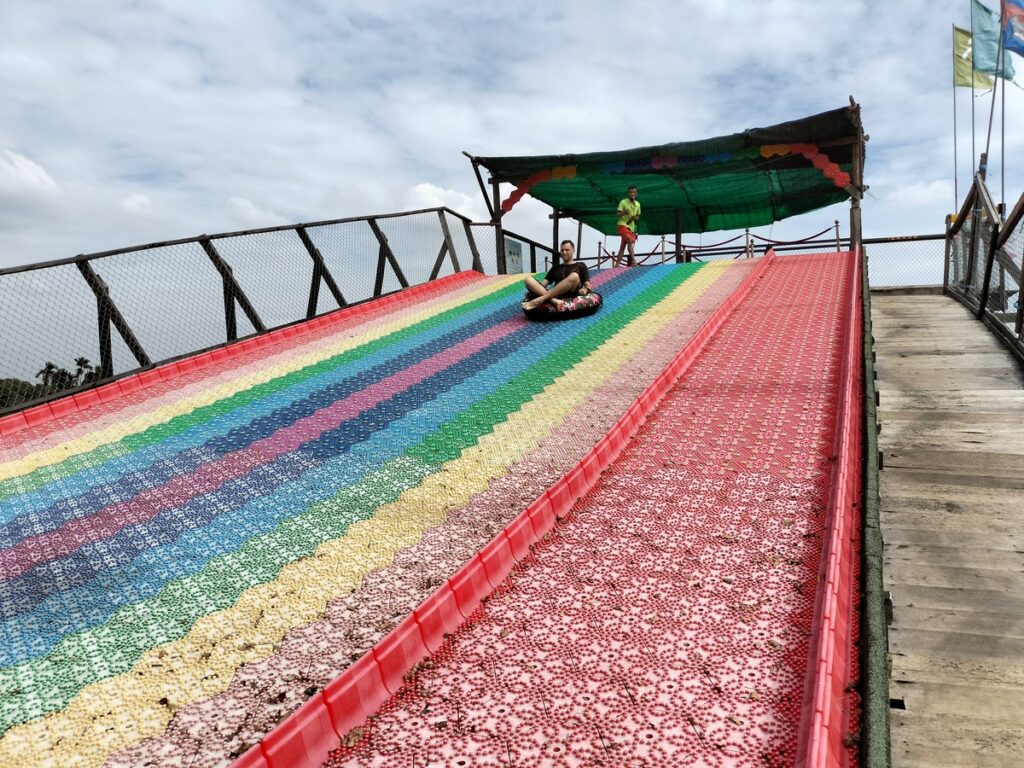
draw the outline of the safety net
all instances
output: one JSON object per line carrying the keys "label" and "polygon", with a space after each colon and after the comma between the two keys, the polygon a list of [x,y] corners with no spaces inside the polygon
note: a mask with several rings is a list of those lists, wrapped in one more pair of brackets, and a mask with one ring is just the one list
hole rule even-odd
{"label": "safety net", "polygon": [[638,186],[642,212],[638,228],[639,234],[673,234],[677,232],[700,232],[762,225],[849,199],[854,190],[851,184],[854,151],[861,151],[859,108],[854,105],[796,120],[716,138],[615,151],[580,154],[472,158],[490,171],[492,182],[511,183],[516,188],[501,204],[502,212],[507,212],[527,193],[553,207],[559,214],[577,219],[607,235],[615,232],[617,202],[625,197],[628,185]]}

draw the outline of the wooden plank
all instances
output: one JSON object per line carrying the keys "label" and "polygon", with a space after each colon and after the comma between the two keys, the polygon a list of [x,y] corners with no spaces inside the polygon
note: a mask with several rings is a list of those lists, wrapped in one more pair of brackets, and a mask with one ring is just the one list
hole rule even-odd
{"label": "wooden plank", "polygon": [[910,371],[898,371],[890,368],[885,375],[878,373],[876,386],[881,390],[880,400],[889,388],[897,388],[905,390],[949,390],[958,391],[966,389],[1001,389],[1014,390],[1020,387],[1020,373],[1004,368],[982,367],[964,369],[946,368],[917,369]]}
{"label": "wooden plank", "polygon": [[1024,639],[1010,637],[985,635],[980,633],[952,633],[934,629],[899,629],[890,626],[889,637],[890,649],[893,654],[899,654],[906,650],[923,655],[941,656],[948,659],[984,660],[993,659],[1009,664],[1017,662],[1024,657]]}
{"label": "wooden plank", "polygon": [[915,680],[983,685],[995,688],[1005,686],[1024,686],[1024,664],[1020,660],[970,659],[948,658],[940,654],[923,655],[910,651],[897,654],[892,656],[893,680]]}
{"label": "wooden plank", "polygon": [[954,472],[967,472],[986,477],[1006,477],[1011,479],[1024,477],[1024,456],[983,451],[926,450],[921,449],[908,451],[888,450],[884,452],[884,467],[939,470]]}
{"label": "wooden plank", "polygon": [[1024,736],[1019,728],[940,716],[931,716],[892,710],[892,768],[1019,768],[1021,751],[1024,747]]}
{"label": "wooden plank", "polygon": [[[894,428],[904,424],[936,422],[957,425],[985,425],[986,429],[993,425],[998,428],[1009,423],[1008,414],[1016,415],[1012,410],[1002,413],[985,413],[973,412],[968,414],[961,411],[945,410],[891,410],[880,408],[876,411],[877,418],[882,424],[882,431],[888,433]],[[1020,432],[1020,426],[1015,423],[1007,427],[1015,432]]]}
{"label": "wooden plank", "polygon": [[942,608],[931,606],[900,605],[894,607],[894,627],[912,629],[917,628],[940,627],[946,632],[960,634],[976,634],[981,633],[985,635],[1024,639],[1024,624],[1018,616],[1009,616],[1002,610],[993,611],[967,608]]}
{"label": "wooden plank", "polygon": [[975,475],[941,471],[909,469],[890,467],[880,473],[879,478],[883,494],[901,498],[905,492],[916,497],[923,497],[937,493],[948,496],[954,501],[961,501],[965,504],[984,503],[999,503],[1005,500],[1013,500],[1015,508],[1020,509],[1021,494],[1011,494],[1011,488],[1024,488],[1024,478],[1020,478],[1015,486],[1011,480],[1004,481],[999,487],[993,486],[990,482]]}
{"label": "wooden plank", "polygon": [[999,349],[986,352],[971,352],[950,357],[916,352],[903,352],[893,356],[887,354],[884,359],[876,361],[875,366],[877,377],[884,380],[889,372],[900,374],[941,370],[1003,367],[1005,360]]}
{"label": "wooden plank", "polygon": [[1019,553],[1024,552],[1024,532],[1013,531],[999,535],[987,531],[982,533],[970,531],[951,532],[930,527],[900,527],[894,515],[892,525],[886,525],[884,540],[886,544],[897,549],[902,546],[940,549],[945,548],[953,549],[963,547],[996,553],[1006,551]]}
{"label": "wooden plank", "polygon": [[907,711],[920,714],[961,718],[965,720],[983,720],[992,725],[1005,725],[1017,728],[1024,722],[1024,687],[1006,686],[980,686],[962,683],[954,684],[937,682],[907,681],[895,679],[890,693],[895,698],[903,698]]}
{"label": "wooden plank", "polygon": [[1017,571],[1019,583],[1018,587],[1024,590],[1024,553],[1011,548],[991,549],[985,541],[979,542],[981,546],[970,547],[965,544],[961,546],[928,545],[919,543],[899,543],[889,540],[891,546],[887,548],[886,562],[906,564],[910,565],[919,564],[937,565],[945,567],[959,566],[1001,571]]}
{"label": "wooden plank", "polygon": [[970,563],[943,565],[937,565],[925,562],[909,562],[895,558],[885,558],[883,571],[885,580],[892,583],[909,583],[956,590],[965,589],[992,593],[993,599],[997,604],[1004,594],[1022,590],[1024,584],[1019,573],[1010,572],[996,568],[989,569]]}
{"label": "wooden plank", "polygon": [[944,296],[871,296],[883,469],[879,474],[880,513],[883,541],[883,580],[893,599],[893,623],[888,632],[892,664],[891,699],[903,701],[907,709],[891,709],[893,766],[1018,766],[1024,753],[1024,418],[1024,378],[1018,365],[986,327],[960,305]]}

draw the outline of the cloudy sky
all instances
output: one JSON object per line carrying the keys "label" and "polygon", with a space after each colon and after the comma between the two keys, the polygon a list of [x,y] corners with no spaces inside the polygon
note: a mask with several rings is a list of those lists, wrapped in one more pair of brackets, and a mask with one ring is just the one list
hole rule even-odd
{"label": "cloudy sky", "polygon": [[[969,25],[968,0],[671,0],[637,3],[542,0],[458,4],[425,0],[354,2],[318,0],[95,0],[91,2],[8,0],[0,4],[0,267],[203,233],[445,205],[479,220],[486,216],[476,182],[462,149],[481,155],[577,153],[700,139],[776,123],[844,106],[851,94],[861,103],[869,141],[864,219],[866,235],[939,232],[954,203],[951,24]],[[1006,196],[1011,206],[1023,189],[1024,91],[1010,87],[1007,97]],[[849,215],[844,205],[757,230],[775,237],[802,237]],[[509,216],[509,228],[548,241],[547,210],[527,197]],[[959,88],[960,196],[966,191],[970,169],[970,92]],[[976,98],[979,152],[992,98]],[[996,131],[989,178],[999,197],[999,138]]]}

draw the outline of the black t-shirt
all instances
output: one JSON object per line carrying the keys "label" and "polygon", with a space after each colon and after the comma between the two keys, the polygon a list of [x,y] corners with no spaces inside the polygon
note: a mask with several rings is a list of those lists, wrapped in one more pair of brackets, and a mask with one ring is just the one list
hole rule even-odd
{"label": "black t-shirt", "polygon": [[555,285],[563,280],[570,274],[577,273],[580,279],[579,288],[583,288],[585,284],[589,279],[589,272],[585,263],[575,261],[568,264],[561,262],[550,269],[547,273],[545,279],[550,287]]}

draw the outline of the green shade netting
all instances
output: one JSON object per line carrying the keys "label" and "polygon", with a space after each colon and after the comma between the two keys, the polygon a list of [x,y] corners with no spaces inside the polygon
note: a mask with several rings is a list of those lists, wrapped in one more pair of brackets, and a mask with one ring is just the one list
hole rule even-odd
{"label": "green shade netting", "polygon": [[577,219],[605,234],[615,233],[615,210],[630,184],[638,185],[642,212],[639,234],[675,234],[678,211],[680,232],[702,232],[762,225],[847,200],[851,192],[850,182],[853,154],[859,145],[859,114],[856,107],[843,108],[765,128],[756,128],[722,137],[610,152],[512,157],[475,157],[474,161],[490,170],[492,180],[518,187],[501,205],[506,212],[527,192],[563,215]]}

